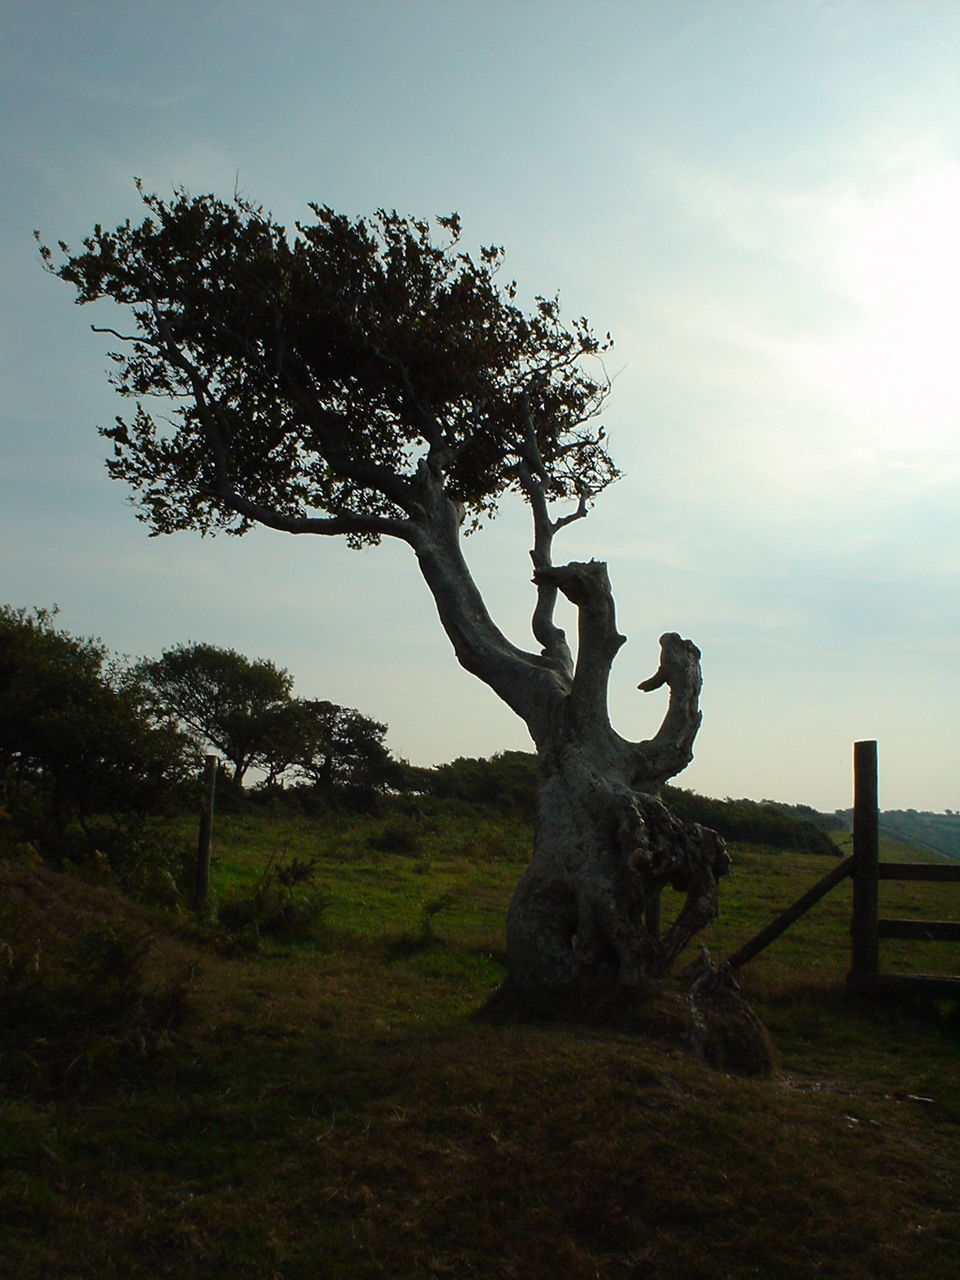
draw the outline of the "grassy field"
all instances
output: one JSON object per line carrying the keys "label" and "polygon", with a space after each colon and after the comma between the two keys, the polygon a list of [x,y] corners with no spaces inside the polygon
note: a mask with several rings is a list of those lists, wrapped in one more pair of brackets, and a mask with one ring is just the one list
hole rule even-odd
{"label": "grassy field", "polygon": [[[516,824],[443,816],[315,822],[242,815],[217,821],[214,887],[228,931],[122,898],[109,882],[48,872],[23,855],[0,857],[0,966],[7,965],[7,1031],[50,996],[51,1010],[92,998],[92,973],[115,1002],[62,1029],[65,1046],[24,1041],[8,1061],[0,1103],[0,1271],[19,1278],[231,1277],[272,1280],[364,1280],[368,1277],[588,1280],[780,1277],[954,1277],[960,1240],[960,1035],[956,1008],[873,1004],[847,996],[849,883],[839,887],[741,973],[742,987],[776,1042],[780,1066],[772,1080],[750,1080],[718,1074],[674,1047],[569,1027],[495,1027],[473,1017],[502,974],[503,917],[530,835]],[[830,869],[823,857],[736,847],[721,916],[704,940],[716,957],[730,953]],[[884,911],[957,919],[960,892],[939,885],[883,885]],[[956,973],[960,948],[883,945],[885,967]]]}

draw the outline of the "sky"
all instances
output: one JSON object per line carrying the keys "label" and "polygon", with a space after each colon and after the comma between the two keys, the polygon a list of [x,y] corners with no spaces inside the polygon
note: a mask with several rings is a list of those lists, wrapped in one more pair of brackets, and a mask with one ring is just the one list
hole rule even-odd
{"label": "sky", "polygon": [[[289,226],[315,201],[355,216],[383,207],[421,216],[460,212],[467,248],[500,243],[522,299],[559,291],[563,311],[615,336],[606,427],[624,477],[556,541],[555,558],[606,560],[627,642],[614,665],[610,703],[615,728],[637,741],[657,731],[665,697],[635,689],[657,667],[659,634],[679,630],[703,650],[703,720],[693,764],[675,781],[707,795],[774,799],[832,810],[850,805],[852,742],[878,739],[882,808],[960,809],[960,6],[953,0],[393,0],[203,0],[127,3],[6,0],[0,17],[0,603],[60,606],[60,624],[135,658],[193,639],[231,647],[288,668],[301,696],[330,699],[388,723],[391,750],[420,765],[531,747],[523,724],[457,665],[408,547],[390,544],[356,553],[335,542],[258,530],[243,538],[147,537],[120,484],[108,478],[97,430],[122,408],[105,379],[110,340],[89,330],[99,315],[72,305],[71,289],[43,272],[32,232],[76,246],[94,225],[141,218],[133,177],[162,195],[243,192]],[[465,548],[497,621],[518,644],[532,645],[528,511],[511,502]]]}

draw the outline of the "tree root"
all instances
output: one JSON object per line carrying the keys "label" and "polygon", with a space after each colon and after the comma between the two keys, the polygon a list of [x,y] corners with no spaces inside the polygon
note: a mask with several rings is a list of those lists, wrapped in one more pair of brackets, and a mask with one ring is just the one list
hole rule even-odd
{"label": "tree root", "polygon": [[680,979],[666,979],[641,989],[618,983],[612,971],[598,970],[561,986],[525,986],[508,977],[477,1014],[480,1019],[498,1024],[565,1023],[637,1035],[689,1052],[716,1070],[742,1076],[769,1077],[775,1068],[776,1053],[768,1033],[739,994],[730,972],[713,965],[705,951]]}

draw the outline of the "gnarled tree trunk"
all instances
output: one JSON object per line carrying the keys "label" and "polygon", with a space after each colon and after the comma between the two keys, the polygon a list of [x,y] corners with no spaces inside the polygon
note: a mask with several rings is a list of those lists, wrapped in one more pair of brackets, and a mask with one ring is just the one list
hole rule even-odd
{"label": "gnarled tree trunk", "polygon": [[[616,630],[614,602],[605,566],[601,562],[550,564],[550,538],[560,525],[547,522],[545,503],[532,502],[538,536],[533,555],[538,598],[532,629],[544,648],[539,655],[523,652],[504,638],[488,615],[461,555],[456,508],[424,470],[421,476],[426,516],[410,539],[460,663],[488,684],[527,722],[539,758],[539,809],[532,859],[516,890],[507,919],[508,978],[499,1001],[535,1012],[577,1007],[600,990],[640,1002],[660,985],[676,957],[717,912],[717,883],[730,866],[723,842],[716,833],[675,819],[657,796],[661,785],[689,764],[699,723],[700,655],[696,646],[673,633],[661,637],[660,667],[640,689],[669,688],[669,705],[659,732],[649,741],[631,744],[613,730],[608,717],[607,690],[611,664],[625,639]],[[579,619],[576,661],[552,615],[558,592],[575,604]],[[683,895],[677,918],[660,924],[659,900],[667,885]]]}
{"label": "gnarled tree trunk", "polygon": [[[677,820],[658,798],[659,787],[688,763],[699,722],[700,656],[695,646],[672,633],[661,637],[661,667],[646,687],[670,685],[670,704],[661,729],[653,740],[638,744],[625,741],[610,726],[605,702],[610,662],[622,642],[613,625],[613,605],[604,565],[594,562],[550,570],[548,575],[580,608],[580,652],[570,691],[556,709],[548,731],[539,742],[539,807],[533,859],[518,886],[508,915],[507,936],[511,986],[528,991],[605,987],[630,990],[640,999],[665,976],[681,951],[717,913],[717,883],[730,866],[723,842],[713,831]],[[668,886],[684,896],[677,918],[662,923],[659,909],[661,892]]]}

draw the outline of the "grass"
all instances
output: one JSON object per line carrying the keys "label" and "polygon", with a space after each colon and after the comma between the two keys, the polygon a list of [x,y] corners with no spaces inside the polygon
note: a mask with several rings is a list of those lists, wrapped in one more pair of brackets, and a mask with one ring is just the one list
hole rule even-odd
{"label": "grass", "polygon": [[[680,1052],[633,1038],[562,1027],[493,1027],[472,1018],[502,974],[503,917],[530,835],[514,824],[440,816],[311,822],[237,815],[217,821],[213,888],[222,905],[252,894],[270,858],[316,860],[313,882],[296,887],[319,902],[311,935],[286,942],[263,934],[246,950],[217,929],[129,902],[106,883],[52,875],[19,856],[0,859],[0,936],[15,952],[69,953],[68,939],[93,920],[152,937],[143,983],[150,991],[190,977],[187,1013],[162,1054],[86,1073],[80,1081],[0,1091],[0,1251],[6,1273],[30,1280],[178,1276],[278,1280],[455,1277],[459,1280],[677,1278],[953,1276],[960,1235],[960,1097],[955,1009],[870,1003],[847,996],[849,886],[836,889],[741,973],[745,993],[774,1034],[781,1066],[772,1081],[722,1076]],[[723,886],[723,912],[705,940],[715,955],[728,954],[827,871],[824,858],[736,846],[734,872]],[[892,913],[949,915],[942,886],[884,885]],[[919,967],[957,972],[958,949],[930,944]]]}

